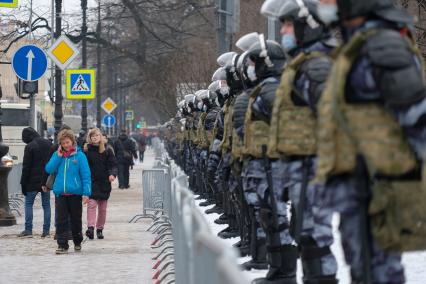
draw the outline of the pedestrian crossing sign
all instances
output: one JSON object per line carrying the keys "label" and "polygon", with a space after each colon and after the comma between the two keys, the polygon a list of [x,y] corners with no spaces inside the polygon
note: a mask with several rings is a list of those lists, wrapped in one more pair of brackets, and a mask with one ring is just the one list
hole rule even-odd
{"label": "pedestrian crossing sign", "polygon": [[0,7],[15,8],[18,6],[18,0],[0,0]]}
{"label": "pedestrian crossing sign", "polygon": [[95,98],[95,69],[79,69],[77,70],[66,70],[66,95],[67,99],[91,99]]}

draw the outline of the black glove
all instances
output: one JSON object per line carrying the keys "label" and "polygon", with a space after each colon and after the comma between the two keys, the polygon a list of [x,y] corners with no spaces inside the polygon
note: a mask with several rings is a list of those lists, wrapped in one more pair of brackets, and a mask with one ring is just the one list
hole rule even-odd
{"label": "black glove", "polygon": [[208,158],[207,165],[207,178],[210,184],[214,183],[216,173],[220,160],[221,159],[219,154],[215,152],[211,152]]}

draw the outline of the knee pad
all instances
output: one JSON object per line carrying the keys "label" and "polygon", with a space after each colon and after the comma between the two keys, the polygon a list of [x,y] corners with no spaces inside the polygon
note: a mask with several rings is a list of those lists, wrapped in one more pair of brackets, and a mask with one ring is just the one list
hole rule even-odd
{"label": "knee pad", "polygon": [[323,272],[321,259],[326,256],[332,254],[329,246],[323,247],[318,247],[314,239],[310,236],[302,236],[300,243],[300,248],[302,263],[304,274],[304,283],[315,284],[315,283],[322,284],[329,284],[337,283],[334,275],[323,275]]}

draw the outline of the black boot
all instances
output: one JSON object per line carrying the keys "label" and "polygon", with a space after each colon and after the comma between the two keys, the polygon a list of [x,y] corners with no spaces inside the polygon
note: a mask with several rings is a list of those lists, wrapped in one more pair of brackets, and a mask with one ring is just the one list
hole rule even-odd
{"label": "black boot", "polygon": [[199,196],[194,199],[197,200],[201,200],[205,199],[202,195],[201,193]]}
{"label": "black boot", "polygon": [[206,207],[211,205],[215,203],[211,202],[213,201],[208,199],[205,201],[200,203],[199,206],[202,207]]}
{"label": "black boot", "polygon": [[103,232],[103,230],[101,229],[97,229],[96,234],[97,234],[97,238],[100,239],[104,239]]}
{"label": "black boot", "polygon": [[300,246],[301,244],[301,255],[303,271],[303,282],[306,284],[337,284],[338,282],[335,274],[329,275],[323,275],[323,271],[321,259],[326,256],[331,255],[332,253],[329,246],[325,247],[318,247],[314,239],[309,236],[302,236]]}
{"label": "black boot", "polygon": [[238,237],[238,231],[234,229],[229,226],[225,229],[218,233],[218,237],[223,238],[221,239],[226,239]]}
{"label": "black boot", "polygon": [[88,238],[92,240],[93,238],[94,240],[94,227],[87,227],[89,228],[85,231],[87,232],[85,233]]}
{"label": "black boot", "polygon": [[205,211],[206,214],[212,214],[214,213],[219,214],[223,214],[223,212],[222,208],[218,207],[220,206],[215,205],[214,207]]}
{"label": "black boot", "polygon": [[248,242],[246,241],[241,241],[243,242],[239,242],[239,245],[235,247],[239,250],[240,256],[240,257],[244,257],[250,255],[250,246]]}
{"label": "black boot", "polygon": [[225,229],[218,233],[218,236],[221,238],[225,239],[234,238],[239,236],[239,232],[235,225],[235,216],[231,210],[230,211],[230,215],[228,215],[229,223],[229,227]]}
{"label": "black boot", "polygon": [[222,225],[223,224],[229,224],[229,220],[225,214],[222,215],[217,219],[213,222],[216,224]]}
{"label": "black boot", "polygon": [[242,268],[245,270],[249,270],[253,269],[260,270],[264,270],[268,269],[268,265],[266,259],[266,240],[264,239],[259,239],[253,241],[250,247],[252,258],[251,260],[242,264]]}
{"label": "black boot", "polygon": [[251,283],[256,284],[297,284],[296,275],[298,252],[297,247],[292,245],[285,245],[280,247],[268,248],[273,251],[268,253],[269,270],[267,276],[264,278],[260,278],[256,279]]}

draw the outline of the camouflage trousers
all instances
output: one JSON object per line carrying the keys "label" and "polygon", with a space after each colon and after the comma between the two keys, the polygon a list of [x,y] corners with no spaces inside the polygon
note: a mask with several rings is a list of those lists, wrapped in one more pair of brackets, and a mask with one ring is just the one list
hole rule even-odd
{"label": "camouflage trousers", "polygon": [[[268,184],[264,165],[263,160],[259,159],[253,159],[249,161],[244,163],[242,171],[242,180],[244,195],[249,206],[253,206],[256,220],[260,224],[262,224],[262,221],[260,217],[260,211],[261,207],[267,205],[264,201],[265,193],[269,188]],[[280,212],[278,218],[278,222],[281,224],[287,224],[288,226],[287,210],[279,210]],[[260,225],[257,230],[258,238],[265,238],[266,236],[265,230]],[[284,234],[284,244],[292,243],[287,241],[288,229],[286,234]],[[285,204],[280,204],[280,207],[286,207],[285,202],[281,202]]]}
{"label": "camouflage trousers", "polygon": [[[361,246],[362,242],[361,229],[361,219],[362,215],[360,201],[360,195],[356,185],[356,176],[348,175],[344,177],[336,177],[332,178],[327,182],[326,187],[320,187],[315,197],[322,203],[324,208],[330,208],[339,213],[340,213],[340,222],[339,229],[341,233],[342,243],[346,261],[351,268],[351,274],[354,281],[362,279],[364,274],[362,252]],[[380,249],[373,239],[370,238],[370,245],[371,267],[370,267],[373,283],[392,283],[396,284],[405,282],[404,269],[401,263],[401,254],[386,252]]]}
{"label": "camouflage trousers", "polygon": [[198,171],[196,175],[199,180],[202,192],[205,193],[211,189],[207,188],[207,181],[206,177],[205,172],[207,161],[208,155],[208,151],[204,149],[199,149],[199,153],[198,155],[199,159],[197,163],[198,163]]}
{"label": "camouflage trousers", "polygon": [[[303,221],[301,235],[312,238],[317,246],[321,248],[332,246],[333,241],[332,220],[333,210],[324,206],[316,197],[316,195],[321,186],[308,183],[313,179],[315,174],[316,162],[314,158],[306,158],[308,184],[303,211]],[[300,203],[304,169],[302,160],[288,161],[278,160],[272,164],[272,167],[275,179],[279,180],[274,188],[277,198],[281,198],[280,193],[282,195],[283,189],[287,189],[290,200],[294,208],[298,208]],[[337,262],[333,254],[329,254],[321,257],[321,265],[322,275],[332,275],[337,273]]]}
{"label": "camouflage trousers", "polygon": [[184,160],[185,167],[185,170],[187,174],[191,176],[193,170],[195,170],[195,167],[194,162],[196,162],[196,157],[194,157],[194,150],[192,146],[186,145],[188,146],[185,146],[184,155],[185,162]]}
{"label": "camouflage trousers", "polygon": [[193,147],[190,153],[191,153],[190,157],[191,161],[191,166],[188,170],[187,173],[192,181],[192,189],[197,192],[200,192],[201,188],[201,178],[199,174],[200,170],[200,154],[201,150],[196,147]]}
{"label": "camouflage trousers", "polygon": [[231,168],[231,153],[227,152],[222,155],[222,156],[221,160],[218,166],[216,177],[216,184],[220,192],[227,191],[229,190],[229,184]]}

